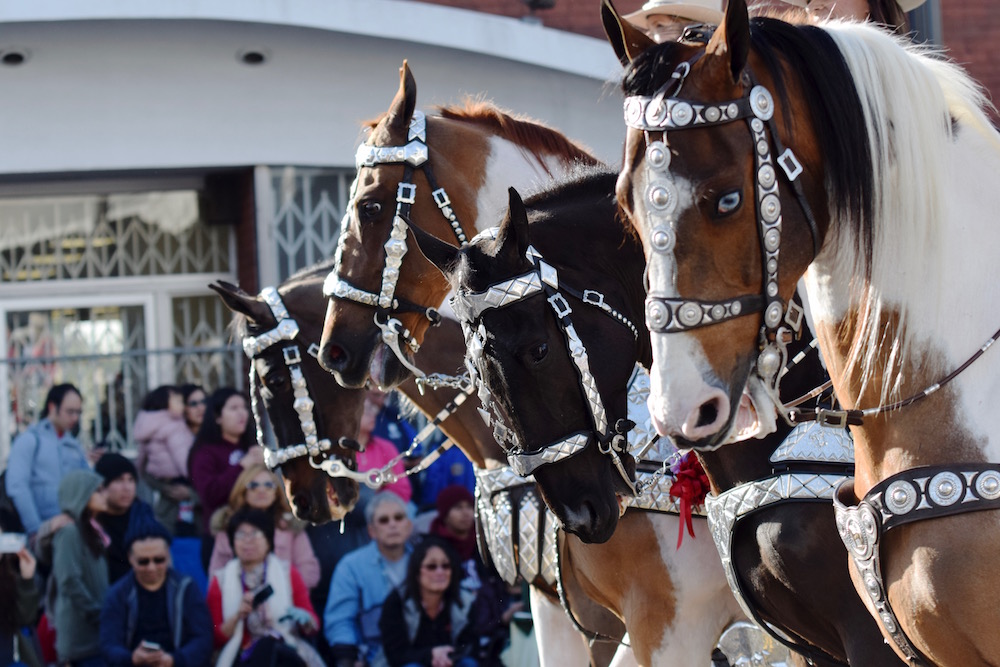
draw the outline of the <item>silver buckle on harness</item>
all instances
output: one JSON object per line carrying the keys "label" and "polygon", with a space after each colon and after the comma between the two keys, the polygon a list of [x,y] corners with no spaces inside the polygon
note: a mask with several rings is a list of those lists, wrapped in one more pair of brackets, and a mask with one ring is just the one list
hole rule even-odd
{"label": "silver buckle on harness", "polygon": [[285,347],[282,351],[286,365],[300,364],[302,360],[298,346],[292,345],[294,346]]}
{"label": "silver buckle on harness", "polygon": [[803,171],[803,167],[789,147],[776,159],[778,163],[782,168],[790,181],[794,181]]}
{"label": "silver buckle on harness", "polygon": [[804,316],[804,308],[791,299],[788,304],[784,319],[785,322],[797,335],[801,333],[801,326]]}
{"label": "silver buckle on harness", "polygon": [[416,187],[415,184],[407,183],[399,183],[397,191],[397,202],[412,204],[415,202]]}
{"label": "silver buckle on harness", "polygon": [[451,205],[450,199],[444,189],[445,188],[440,188],[433,191],[432,196],[435,202],[439,208]]}
{"label": "silver buckle on harness", "polygon": [[572,309],[564,297],[559,292],[551,296],[547,299],[558,317],[562,318],[568,316],[572,311]]}
{"label": "silver buckle on harness", "polygon": [[816,422],[822,426],[832,428],[840,428],[842,429],[847,427],[847,410],[841,410],[817,409]]}
{"label": "silver buckle on harness", "polygon": [[605,304],[603,294],[594,290],[586,289],[584,288],[582,302],[599,307],[603,307]]}

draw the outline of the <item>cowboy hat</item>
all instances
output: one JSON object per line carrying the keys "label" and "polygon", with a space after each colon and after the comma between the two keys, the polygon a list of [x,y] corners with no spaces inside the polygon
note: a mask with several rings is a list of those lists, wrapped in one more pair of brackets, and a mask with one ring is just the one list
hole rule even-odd
{"label": "cowboy hat", "polygon": [[675,2],[671,0],[649,0],[637,11],[624,15],[624,19],[641,29],[649,29],[648,17],[655,15],[666,15],[694,21],[715,24],[720,24],[725,14],[721,10],[721,0],[687,0],[683,2]]}

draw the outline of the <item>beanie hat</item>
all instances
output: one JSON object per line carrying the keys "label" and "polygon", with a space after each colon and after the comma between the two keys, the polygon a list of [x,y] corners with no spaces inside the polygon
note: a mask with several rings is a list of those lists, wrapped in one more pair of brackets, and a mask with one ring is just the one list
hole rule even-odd
{"label": "beanie hat", "polygon": [[123,544],[127,553],[135,541],[156,538],[163,539],[168,545],[172,542],[172,537],[168,529],[153,516],[151,512],[140,511],[138,507],[134,511],[138,512],[130,522],[124,537]]}
{"label": "beanie hat", "polygon": [[232,549],[235,554],[235,534],[241,524],[247,524],[258,528],[265,536],[269,544],[269,551],[273,551],[274,547],[275,524],[272,513],[245,505],[232,514],[226,526],[226,532]]}
{"label": "beanie hat", "polygon": [[116,480],[126,473],[130,473],[137,481],[138,477],[137,470],[133,462],[121,454],[115,453],[108,453],[101,456],[94,468],[97,473],[102,476],[106,485]]}
{"label": "beanie hat", "polygon": [[453,507],[462,501],[466,501],[474,506],[474,498],[471,492],[462,484],[452,484],[442,489],[438,494],[436,500],[436,505],[439,517],[445,518]]}

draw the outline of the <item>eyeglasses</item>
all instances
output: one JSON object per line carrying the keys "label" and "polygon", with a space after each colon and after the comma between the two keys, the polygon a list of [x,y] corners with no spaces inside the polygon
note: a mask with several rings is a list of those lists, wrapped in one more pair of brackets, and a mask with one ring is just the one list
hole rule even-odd
{"label": "eyeglasses", "polygon": [[151,558],[147,557],[137,558],[135,560],[136,565],[140,567],[145,567],[149,566],[151,562],[156,565],[163,565],[167,560],[167,556],[157,556]]}
{"label": "eyeglasses", "polygon": [[82,409],[77,409],[67,408],[61,411],[65,412],[68,416],[74,416],[78,417],[82,415]]}
{"label": "eyeglasses", "polygon": [[247,488],[249,490],[255,490],[259,488],[264,488],[270,490],[274,490],[276,487],[275,483],[271,481],[258,482],[256,481],[252,481],[248,483]]}
{"label": "eyeglasses", "polygon": [[392,515],[386,515],[380,516],[375,518],[375,522],[380,525],[386,525],[391,521],[400,522],[404,521],[408,517],[403,513],[400,513]]}
{"label": "eyeglasses", "polygon": [[186,407],[196,407],[201,406],[206,404],[206,399],[202,399],[198,400],[191,400],[186,402]]}
{"label": "eyeglasses", "polygon": [[431,563],[425,563],[421,565],[422,569],[429,571],[435,571],[439,570],[450,571],[452,567],[451,563],[447,562],[433,562]]}
{"label": "eyeglasses", "polygon": [[264,534],[258,529],[251,530],[239,530],[235,532],[234,536],[235,540],[239,540],[244,541],[253,539]]}

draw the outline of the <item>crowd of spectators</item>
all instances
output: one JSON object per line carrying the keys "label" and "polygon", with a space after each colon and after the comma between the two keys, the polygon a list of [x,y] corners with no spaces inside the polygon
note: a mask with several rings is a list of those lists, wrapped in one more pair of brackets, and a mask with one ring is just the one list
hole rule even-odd
{"label": "crowd of spectators", "polygon": [[[490,667],[497,664],[519,591],[509,589],[477,554],[471,478],[454,459],[417,478],[403,474],[425,451],[407,452],[416,428],[400,415],[397,402],[378,391],[369,394],[358,440],[366,445],[358,460],[360,471],[390,465],[400,478],[377,492],[364,488],[357,506],[342,523],[308,526],[293,517],[278,475],[268,469],[257,446],[247,398],[240,391],[225,387],[210,394],[196,385],[157,387],[146,396],[133,428],[135,454],[85,450],[76,439],[84,399],[73,385],[56,385],[48,394],[44,416],[14,439],[3,481],[0,509],[0,597],[9,603],[0,606],[0,667],[14,663],[31,665],[192,667],[212,665],[367,666]],[[433,487],[433,498],[421,492]]]}

